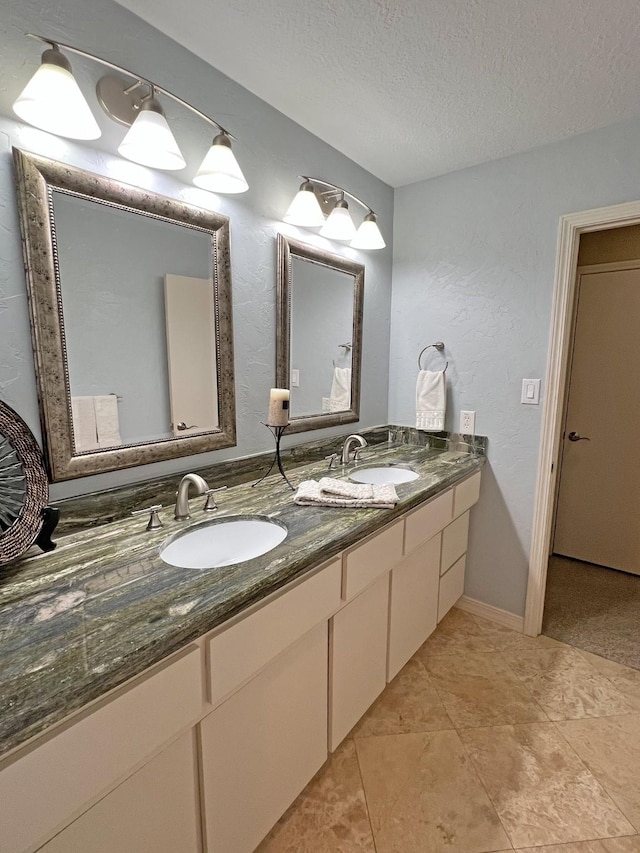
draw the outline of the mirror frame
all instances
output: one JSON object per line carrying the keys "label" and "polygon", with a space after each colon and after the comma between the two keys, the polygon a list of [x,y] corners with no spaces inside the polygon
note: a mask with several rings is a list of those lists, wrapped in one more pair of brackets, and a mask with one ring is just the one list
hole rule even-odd
{"label": "mirror frame", "polygon": [[[56,482],[236,446],[236,432],[229,226],[228,217],[59,162],[14,148],[13,154],[36,374],[45,459],[51,481]],[[79,453],[74,448],[71,402],[53,202],[53,191],[59,192],[198,230],[210,235],[212,256],[217,366],[219,429],[207,433],[162,439]]]}
{"label": "mirror frame", "polygon": [[353,323],[352,342],[351,409],[339,412],[314,414],[291,418],[287,432],[292,433],[341,425],[358,421],[360,417],[360,407],[364,281],[365,265],[344,257],[284,236],[280,232],[277,236],[277,308],[276,331],[276,386],[289,389],[291,370],[291,317],[292,283],[291,264],[293,256],[354,276]]}

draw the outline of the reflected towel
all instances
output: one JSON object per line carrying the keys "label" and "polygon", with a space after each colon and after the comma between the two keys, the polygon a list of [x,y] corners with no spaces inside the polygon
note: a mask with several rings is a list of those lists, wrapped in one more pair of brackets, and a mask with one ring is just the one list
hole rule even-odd
{"label": "reflected towel", "polygon": [[384,484],[371,486],[371,496],[367,498],[351,498],[329,493],[323,490],[320,483],[316,481],[310,480],[301,482],[294,497],[294,502],[299,505],[305,506],[321,506],[345,508],[373,508],[390,509],[394,507],[398,500],[397,494],[393,484]]}
{"label": "reflected towel", "polygon": [[446,406],[446,396],[445,375],[444,371],[437,371],[419,370],[416,386],[416,428],[427,431],[440,431],[444,430]]}
{"label": "reflected towel", "polygon": [[94,402],[96,417],[96,423],[98,443],[100,448],[105,448],[118,446],[122,443],[120,434],[117,398],[115,394],[94,396]]}
{"label": "reflected towel", "polygon": [[72,396],[71,400],[74,449],[77,453],[81,453],[98,449],[99,445],[97,436],[96,417],[93,396]]}
{"label": "reflected towel", "polygon": [[329,398],[333,406],[333,411],[350,409],[351,403],[351,367],[334,367],[332,385]]}

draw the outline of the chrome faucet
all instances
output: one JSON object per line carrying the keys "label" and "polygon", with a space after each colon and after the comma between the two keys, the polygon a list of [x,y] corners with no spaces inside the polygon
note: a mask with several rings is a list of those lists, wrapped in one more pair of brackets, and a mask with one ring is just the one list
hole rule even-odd
{"label": "chrome faucet", "polygon": [[181,480],[178,489],[174,516],[176,520],[185,520],[191,517],[188,503],[190,486],[194,485],[197,495],[202,495],[209,491],[209,487],[206,481],[200,476],[194,473],[188,473]]}
{"label": "chrome faucet", "polygon": [[342,448],[341,459],[341,463],[343,466],[348,465],[350,461],[351,449],[353,444],[358,444],[358,446],[354,452],[354,461],[358,461],[358,454],[367,444],[366,440],[358,434],[351,434],[345,440]]}

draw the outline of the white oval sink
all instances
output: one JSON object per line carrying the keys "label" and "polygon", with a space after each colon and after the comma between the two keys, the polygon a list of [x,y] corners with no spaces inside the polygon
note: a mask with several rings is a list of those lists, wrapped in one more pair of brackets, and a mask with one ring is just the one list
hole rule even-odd
{"label": "white oval sink", "polygon": [[196,569],[204,569],[227,566],[243,562],[262,555],[273,549],[286,538],[288,532],[285,526],[276,521],[261,517],[237,517],[221,519],[198,525],[178,535],[161,549],[160,556],[165,563],[179,568]]}
{"label": "white oval sink", "polygon": [[420,477],[416,472],[408,468],[397,466],[381,466],[359,469],[350,473],[349,477],[352,481],[369,484],[398,484],[412,481]]}

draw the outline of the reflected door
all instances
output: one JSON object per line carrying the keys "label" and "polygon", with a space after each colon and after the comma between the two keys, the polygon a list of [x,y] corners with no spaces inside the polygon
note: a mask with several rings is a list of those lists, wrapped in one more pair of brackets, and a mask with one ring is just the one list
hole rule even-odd
{"label": "reflected door", "polygon": [[173,435],[180,436],[218,429],[218,419],[214,303],[212,280],[174,275],[165,275],[165,300],[170,406]]}
{"label": "reflected door", "polygon": [[640,348],[637,343],[640,330],[640,269],[621,269],[613,271],[581,273],[578,282],[578,305],[557,507],[554,553],[640,575],[640,454],[638,450],[637,427],[640,420]]}

